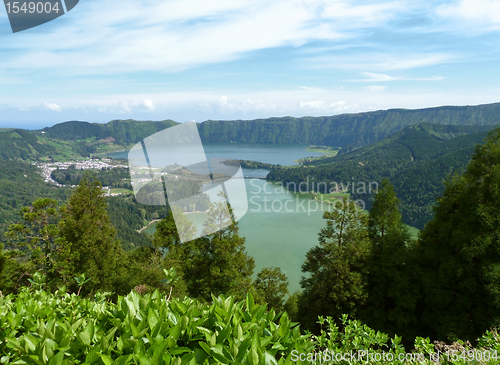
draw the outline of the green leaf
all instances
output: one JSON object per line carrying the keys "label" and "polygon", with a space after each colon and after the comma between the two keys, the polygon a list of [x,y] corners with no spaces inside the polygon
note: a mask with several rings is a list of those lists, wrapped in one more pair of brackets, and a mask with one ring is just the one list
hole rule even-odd
{"label": "green leaf", "polygon": [[60,351],[54,356],[53,356],[49,362],[49,365],[61,365],[63,362],[63,360],[65,353],[64,351]]}
{"label": "green leaf", "polygon": [[142,365],[151,365],[151,363],[148,357],[142,354],[134,354],[134,357],[139,360],[139,364]]}
{"label": "green leaf", "polygon": [[270,354],[267,352],[264,353],[265,365],[278,365],[278,363],[275,358],[275,357]]}
{"label": "green leaf", "polygon": [[155,312],[152,308],[149,308],[148,311],[147,322],[148,320],[149,327],[151,330],[155,329],[155,328],[159,321],[159,319]]}
{"label": "green leaf", "polygon": [[192,350],[186,347],[178,347],[176,348],[170,349],[169,352],[172,355],[179,355],[185,353],[190,353],[191,351]]}
{"label": "green leaf", "polygon": [[257,352],[253,347],[248,354],[248,359],[251,365],[255,365],[259,364],[259,356]]}
{"label": "green leaf", "polygon": [[115,360],[115,365],[126,365],[130,363],[132,359],[132,355],[124,355],[126,356],[121,356]]}
{"label": "green leaf", "polygon": [[81,342],[88,346],[90,346],[94,333],[94,326],[91,320],[87,325],[84,331],[80,333],[77,337],[81,340]]}
{"label": "green leaf", "polygon": [[105,365],[113,365],[113,363],[114,363],[112,358],[107,355],[103,354],[100,354],[101,359]]}
{"label": "green leaf", "polygon": [[254,299],[251,293],[247,293],[246,300],[246,306],[248,311],[251,312],[254,306]]}
{"label": "green leaf", "polygon": [[203,342],[199,342],[200,347],[204,350],[207,355],[211,356],[212,352],[209,345],[207,343]]}

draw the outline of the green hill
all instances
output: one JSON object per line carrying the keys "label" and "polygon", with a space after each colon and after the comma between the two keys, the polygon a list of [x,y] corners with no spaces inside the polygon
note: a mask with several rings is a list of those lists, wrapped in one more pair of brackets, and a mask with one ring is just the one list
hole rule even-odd
{"label": "green hill", "polygon": [[44,128],[43,131],[50,137],[62,140],[84,140],[88,139],[101,140],[108,138],[112,138],[120,144],[132,144],[140,141],[150,135],[174,125],[179,124],[171,120],[157,121],[116,120],[114,120],[106,124],[93,123],[74,121],[65,122],[49,127]]}
{"label": "green hill", "polygon": [[49,155],[54,153],[58,150],[54,146],[40,142],[38,137],[28,131],[20,129],[12,129],[10,130],[4,130],[0,131],[0,159],[9,159],[26,160],[35,159],[40,156],[45,155]]}
{"label": "green hill", "polygon": [[9,225],[20,220],[19,212],[23,206],[28,206],[35,200],[41,197],[46,197],[61,200],[66,200],[70,193],[69,188],[61,188],[45,183],[41,174],[37,167],[23,161],[8,161],[0,159],[0,239]]}
{"label": "green hill", "polygon": [[[442,193],[444,188],[443,181],[450,173],[459,172],[466,166],[474,149],[475,144],[481,143],[490,127],[476,127],[458,128],[454,126],[433,125],[425,123],[417,126],[408,127],[394,135],[368,146],[361,148],[349,153],[313,162],[302,167],[292,168],[275,168],[268,175],[268,180],[278,181],[298,187],[300,183],[309,181],[309,187],[313,181],[315,189],[325,193],[325,184],[317,184],[324,181],[328,190],[332,186],[331,182],[343,183],[354,198],[364,200],[369,208],[373,196],[357,190],[364,183],[375,182],[380,183],[385,176],[390,179],[401,201],[401,211],[406,224],[420,228],[432,217],[432,206],[436,198]],[[355,182],[354,193],[352,189],[352,182]]]}
{"label": "green hill", "polygon": [[0,159],[9,160],[17,160],[40,161],[49,160],[60,161],[88,157],[92,154],[130,148],[135,143],[150,135],[169,127],[178,123],[169,120],[156,122],[148,121],[143,122],[132,120],[115,120],[105,124],[71,121],[58,124],[52,127],[47,127],[42,130],[30,131],[19,129],[0,129]]}
{"label": "green hill", "polygon": [[[262,119],[242,121],[207,121],[199,125],[201,138],[203,142],[297,144],[337,146],[343,147],[351,145],[357,147],[368,145],[400,131],[405,127],[425,123],[462,126],[479,126],[494,125],[500,122],[500,103],[475,106],[447,106],[414,110],[400,109],[395,109],[353,114],[347,114],[324,117],[312,117],[294,118],[290,117]],[[459,133],[460,128],[456,133],[451,129],[450,134]]]}
{"label": "green hill", "polygon": [[[3,235],[10,224],[20,222],[19,212],[23,206],[29,206],[35,200],[43,197],[56,199],[63,205],[72,191],[67,187],[60,187],[44,182],[39,168],[24,161],[9,161],[0,159],[0,242],[9,242]],[[168,210],[166,206],[147,206],[137,203],[134,197],[126,195],[108,198],[108,212],[110,216],[110,221],[117,230],[117,236],[124,248],[129,249],[139,246],[147,246],[151,244],[151,240],[144,234],[139,234],[137,231],[153,219],[164,218]]]}
{"label": "green hill", "polygon": [[[446,130],[450,137],[472,132],[466,127],[496,125],[500,120],[500,103],[473,106],[446,106],[414,110],[402,109],[383,110],[371,112],[320,117],[306,117],[298,118],[288,117],[247,120],[209,120],[199,124],[199,131],[203,142],[216,143],[259,143],[282,144],[301,144],[335,146],[348,146],[361,147],[385,138],[409,126],[420,124],[425,128],[424,123],[457,126]],[[112,137],[117,144],[128,145],[139,142],[141,139],[178,123],[171,120],[156,121],[114,120],[106,124],[71,121],[44,128],[47,136],[61,140],[84,140],[88,139],[101,140]],[[439,138],[447,138],[437,127],[432,128]]]}
{"label": "green hill", "polygon": [[[437,124],[455,127],[444,129],[433,126],[428,132],[439,139],[446,139],[473,132],[476,126],[489,126],[497,124],[500,120],[500,103],[486,105],[458,107],[452,106],[412,110],[400,109],[383,110],[372,112],[331,116],[294,118],[290,117],[251,120],[219,121],[208,120],[198,125],[202,141],[206,143],[258,143],[281,144],[303,144],[342,147],[344,152],[374,143],[400,131],[405,127],[420,124],[423,131],[429,124]],[[18,129],[0,129],[0,158],[7,159],[38,160],[48,159],[61,160],[87,157],[91,154],[127,149],[144,138],[178,123],[171,120],[157,121],[114,120],[106,124],[70,121],[35,131],[25,131]]]}

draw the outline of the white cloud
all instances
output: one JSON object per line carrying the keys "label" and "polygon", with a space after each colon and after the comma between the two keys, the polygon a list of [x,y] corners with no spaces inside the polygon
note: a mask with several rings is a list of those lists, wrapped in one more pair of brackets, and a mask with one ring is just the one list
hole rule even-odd
{"label": "white cloud", "polygon": [[152,100],[148,99],[145,99],[142,103],[143,106],[146,107],[147,110],[151,111],[155,109],[155,106]]}
{"label": "white cloud", "polygon": [[349,80],[347,81],[360,82],[379,82],[394,81],[400,79],[400,78],[393,77],[385,74],[374,73],[364,72],[363,75],[367,77],[363,79],[357,79]]}
{"label": "white cloud", "polygon": [[357,104],[348,105],[345,101],[339,101],[332,103],[326,103],[321,100],[318,101],[300,102],[300,108],[318,113],[318,112],[328,114],[337,114],[342,112],[355,111],[359,110]]}
{"label": "white cloud", "polygon": [[352,79],[346,81],[355,82],[381,82],[402,81],[436,81],[445,79],[445,76],[417,77],[395,77],[388,75],[384,74],[364,72],[363,74],[367,78],[359,79]]}
{"label": "white cloud", "polygon": [[377,4],[363,5],[353,5],[352,2],[344,1],[324,1],[324,12],[322,16],[335,19],[345,19],[349,22],[361,20],[364,22],[363,26],[368,26],[368,23],[374,23],[383,22],[393,17],[397,11],[405,10],[406,8],[405,4],[401,1],[382,2]]}
{"label": "white cloud", "polygon": [[128,102],[124,100],[118,100],[117,102],[119,110],[117,111],[120,113],[128,113],[132,112],[132,110],[130,106],[131,102]]}
{"label": "white cloud", "polygon": [[61,112],[61,107],[58,105],[54,103],[49,103],[45,102],[44,105],[46,108],[52,111]]}
{"label": "white cloud", "polygon": [[325,104],[325,102],[323,101],[312,101],[310,102],[300,102],[300,107],[302,108],[306,107],[307,108],[315,109],[324,108]]}
{"label": "white cloud", "polygon": [[[444,64],[457,61],[460,57],[457,55],[438,53],[422,54],[404,54],[376,53],[372,54],[368,53],[364,53],[354,57],[342,56],[324,56],[308,57],[304,59],[304,68],[329,69],[364,70],[369,69],[381,71],[391,71],[418,68]],[[383,74],[370,74],[375,75],[380,79]]]}
{"label": "white cloud", "polygon": [[[221,93],[209,91],[181,91],[150,94],[132,94],[61,98],[59,103],[64,106],[58,120],[81,120],[83,114],[86,121],[94,122],[107,122],[113,119],[122,118],[162,120],[168,118],[181,122],[195,119],[199,121],[210,119],[232,120],[288,116],[300,117],[305,115],[318,116],[360,112],[378,109],[403,108],[420,108],[444,105],[470,105],[490,103],[500,101],[500,87],[484,89],[464,89],[451,92],[446,89],[439,91],[428,88],[412,89],[406,92],[389,88],[381,92],[367,90],[362,87],[349,90],[339,88],[331,89],[306,86],[293,89],[282,89],[248,92],[225,92],[229,102],[223,106],[220,101]],[[0,121],[0,125],[11,128],[13,120],[26,121],[26,113],[18,110],[13,99],[2,99],[0,106],[5,121]],[[47,109],[37,114],[37,127],[55,124],[53,111]],[[34,98],[26,102],[25,107],[35,110],[45,103],[39,98]],[[155,100],[155,111],[145,111],[142,100]],[[124,105],[128,108],[128,112],[123,110]]]}
{"label": "white cloud", "polygon": [[55,33],[20,33],[21,40],[3,42],[3,49],[13,49],[13,55],[0,61],[1,69],[40,69],[51,68],[61,73],[83,74],[122,73],[152,70],[175,71],[195,67],[199,65],[234,60],[246,52],[284,46],[297,46],[315,40],[334,40],[353,36],[348,32],[390,20],[403,7],[397,2],[382,2],[376,5],[356,6],[347,1],[287,0],[268,1],[228,0],[201,1],[197,0],[178,0],[170,1],[148,0],[139,2],[135,0],[90,1],[78,7],[79,14]]}
{"label": "white cloud", "polygon": [[443,4],[437,8],[437,14],[443,17],[465,19],[475,21],[481,23],[500,23],[500,0],[462,0],[457,4]]}
{"label": "white cloud", "polygon": [[385,86],[365,86],[364,89],[371,92],[381,92],[385,90],[386,90],[387,87]]}

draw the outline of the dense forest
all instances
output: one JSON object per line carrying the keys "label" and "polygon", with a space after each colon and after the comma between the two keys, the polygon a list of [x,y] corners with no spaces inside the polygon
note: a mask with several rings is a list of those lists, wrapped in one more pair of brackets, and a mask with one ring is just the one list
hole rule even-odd
{"label": "dense forest", "polygon": [[246,121],[206,121],[199,125],[200,134],[203,142],[267,143],[280,144],[300,144],[342,147],[348,146],[361,147],[383,139],[409,126],[425,123],[464,126],[477,126],[494,125],[499,123],[500,103],[487,105],[456,107],[448,106],[433,108],[412,110],[398,109],[352,114],[347,114],[325,117],[312,117],[294,118],[290,117],[262,119]]}
{"label": "dense forest", "polygon": [[[51,198],[63,203],[69,196],[72,190],[68,187],[58,187],[45,183],[37,167],[22,161],[14,163],[0,159],[0,188],[2,192],[0,196],[0,239],[5,242],[3,234],[10,224],[21,220],[19,212],[23,206],[28,206],[39,197]],[[122,195],[109,198],[108,210],[111,223],[117,230],[117,236],[124,249],[128,250],[134,247],[151,245],[151,240],[145,233],[139,234],[137,231],[144,227],[150,221],[163,218],[167,215],[168,207],[139,205],[133,196]],[[93,171],[98,177],[119,188],[123,183],[122,179],[124,174],[123,169],[118,168],[104,171]],[[78,184],[84,176],[84,172],[75,169],[59,170],[62,174],[70,173],[69,182]],[[60,175],[61,183],[66,182],[65,178]],[[130,186],[130,182],[125,182],[126,186]]]}
{"label": "dense forest", "polygon": [[285,187],[298,188],[300,183],[309,181],[309,190],[313,187],[323,193],[331,188],[333,183],[342,184],[355,199],[362,199],[370,208],[373,197],[368,190],[358,189],[363,183],[367,185],[371,182],[379,183],[381,178],[389,178],[394,186],[401,201],[401,210],[405,223],[421,229],[433,216],[432,207],[437,197],[443,193],[443,181],[451,173],[462,172],[468,162],[476,144],[481,143],[488,132],[477,132],[491,127],[465,127],[422,124],[416,126],[408,127],[394,135],[371,145],[361,148],[349,153],[341,154],[309,163],[305,162],[303,167],[295,168],[279,167],[272,169],[266,179],[282,182]]}
{"label": "dense forest", "polygon": [[20,220],[19,212],[22,207],[30,204],[39,197],[46,197],[58,200],[65,200],[70,195],[70,188],[59,188],[48,184],[44,182],[39,169],[31,164],[21,161],[12,162],[0,159],[0,238],[10,223]]}
{"label": "dense forest", "polygon": [[[96,178],[105,186],[116,188],[121,188],[132,189],[132,186],[130,182],[130,176],[128,168],[118,167],[113,168],[103,169],[95,172]],[[62,185],[78,185],[85,174],[85,171],[76,169],[74,165],[70,165],[68,169],[56,169],[51,173],[51,177],[58,183]]]}

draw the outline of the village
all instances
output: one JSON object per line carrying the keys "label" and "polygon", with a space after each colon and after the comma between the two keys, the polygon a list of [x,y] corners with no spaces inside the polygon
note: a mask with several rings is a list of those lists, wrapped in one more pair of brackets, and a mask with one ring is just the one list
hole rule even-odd
{"label": "village", "polygon": [[[96,159],[88,158],[90,159],[62,162],[50,162],[46,163],[36,162],[32,164],[40,168],[45,182],[53,184],[60,187],[67,186],[74,188],[76,185],[63,185],[54,180],[51,175],[54,170],[61,169],[67,169],[72,166],[78,170],[97,170],[119,168],[117,167],[126,168],[130,167],[127,165],[112,163],[112,159]],[[108,196],[113,196],[120,195],[123,193],[111,193],[111,188],[107,186],[102,186]]]}

